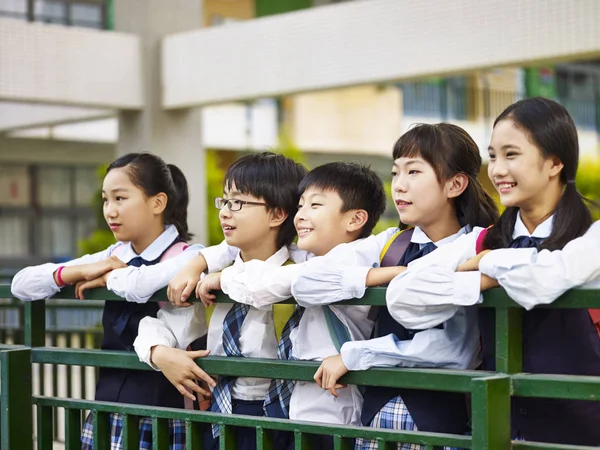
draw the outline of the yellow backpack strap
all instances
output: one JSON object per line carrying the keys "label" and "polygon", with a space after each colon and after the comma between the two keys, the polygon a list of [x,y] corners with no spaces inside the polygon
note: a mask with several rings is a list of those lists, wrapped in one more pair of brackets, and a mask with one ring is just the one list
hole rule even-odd
{"label": "yellow backpack strap", "polygon": [[[275,330],[278,342],[281,338],[282,331],[285,325],[288,321],[295,309],[295,304],[274,304],[273,307],[273,311]],[[287,265],[294,264],[293,260],[287,260],[283,265]]]}
{"label": "yellow backpack strap", "polygon": [[409,229],[399,230],[392,235],[382,250],[380,257],[380,264],[382,267],[387,266],[394,266],[399,262],[410,243],[411,238],[415,228],[407,228]]}

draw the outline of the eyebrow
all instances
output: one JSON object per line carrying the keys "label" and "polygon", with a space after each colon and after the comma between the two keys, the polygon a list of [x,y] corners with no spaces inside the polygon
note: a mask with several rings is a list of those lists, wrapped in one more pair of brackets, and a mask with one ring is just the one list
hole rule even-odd
{"label": "eyebrow", "polygon": [[[112,193],[121,192],[127,192],[129,191],[125,188],[123,188],[117,187],[119,188],[115,188],[109,191]],[[106,194],[106,192],[103,188],[101,193]]]}
{"label": "eyebrow", "polygon": [[313,198],[317,196],[322,197],[326,197],[321,193],[316,192],[311,194],[307,197],[305,198],[304,193],[301,197],[301,199],[304,199],[306,201]]}
{"label": "eyebrow", "polygon": [[[409,166],[415,164],[424,164],[424,161],[416,159],[413,159],[408,161],[403,165],[405,166]],[[393,163],[394,168],[395,167],[399,167],[400,166],[395,160]]]}
{"label": "eyebrow", "polygon": [[[511,144],[507,144],[500,147],[500,150],[507,151],[505,150],[515,149],[520,150],[520,147],[516,146],[518,145]],[[491,150],[495,150],[491,145],[488,147],[488,151]]]}

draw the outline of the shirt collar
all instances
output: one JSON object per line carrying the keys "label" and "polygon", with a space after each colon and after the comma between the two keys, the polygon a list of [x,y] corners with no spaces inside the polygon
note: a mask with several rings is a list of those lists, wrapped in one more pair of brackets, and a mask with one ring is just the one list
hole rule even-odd
{"label": "shirt collar", "polygon": [[[284,265],[290,258],[290,254],[288,248],[285,246],[280,248],[277,252],[269,257],[265,262],[269,264],[280,266]],[[245,262],[241,258],[241,252],[239,252],[234,263],[236,265],[242,264]]]}
{"label": "shirt collar", "polygon": [[[452,235],[442,239],[434,243],[438,247],[452,242],[462,235],[467,233],[471,231],[471,227],[467,225],[468,226],[463,227],[456,233]],[[411,242],[416,243],[422,245],[432,242],[431,240],[419,227],[415,227],[413,234],[411,238]]]}
{"label": "shirt collar", "polygon": [[549,237],[552,231],[554,215],[553,215],[548,218],[535,228],[534,232],[530,234],[522,220],[519,212],[517,216],[513,232],[513,240],[521,236],[528,236],[540,238],[545,239]]}
{"label": "shirt collar", "polygon": [[139,255],[135,253],[130,242],[126,243],[123,255],[119,258],[126,264],[129,263],[132,259],[139,256],[148,261],[153,261],[160,257],[169,247],[179,235],[177,228],[173,225],[167,225],[161,235],[156,239]]}

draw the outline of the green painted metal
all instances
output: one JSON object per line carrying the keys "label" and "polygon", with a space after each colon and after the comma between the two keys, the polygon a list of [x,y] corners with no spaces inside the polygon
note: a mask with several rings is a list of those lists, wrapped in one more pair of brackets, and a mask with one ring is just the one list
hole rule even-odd
{"label": "green painted metal", "polygon": [[[92,410],[96,437],[95,450],[109,447],[108,419],[110,411],[124,414],[125,449],[137,447],[139,439],[139,417],[151,417],[155,431],[153,449],[168,448],[168,419],[186,420],[187,448],[202,449],[202,424],[219,423],[221,428],[221,449],[235,448],[234,434],[236,427],[254,427],[257,431],[257,449],[273,449],[272,431],[294,432],[296,449],[310,449],[310,434],[334,435],[334,447],[341,450],[351,448],[351,438],[376,439],[380,448],[395,449],[397,442],[421,444],[427,449],[444,446],[482,450],[526,449],[567,450],[587,448],[582,447],[524,442],[510,442],[510,397],[519,396],[600,400],[600,377],[521,374],[522,343],[521,338],[522,310],[500,288],[487,292],[481,307],[493,307],[496,311],[496,335],[497,369],[499,373],[421,369],[374,369],[349,374],[341,380],[349,384],[414,388],[470,393],[473,413],[473,437],[433,433],[351,427],[244,416],[220,415],[212,413],[66,399],[45,396],[33,397],[33,401],[38,407],[38,449],[44,449],[51,443],[53,431],[52,413],[58,408],[65,408],[65,443],[67,449],[78,448],[82,410]],[[59,295],[60,300],[30,302],[25,304],[23,317],[27,347],[0,345],[1,389],[2,400],[0,450],[9,449],[5,445],[11,438],[10,430],[17,426],[12,419],[14,403],[7,395],[14,392],[6,386],[16,386],[10,375],[29,373],[29,395],[31,391],[31,364],[56,364],[151,370],[144,364],[140,363],[134,353],[78,349],[44,348],[46,334],[56,343],[56,333],[46,333],[46,307],[53,308],[56,302],[100,305],[96,300],[123,300],[104,289],[90,291],[85,302],[72,302],[73,292],[64,288]],[[291,379],[311,381],[318,363],[305,361],[287,361],[240,358],[207,357],[196,361],[209,374]],[[541,307],[564,308],[600,307],[600,291],[582,290],[567,293],[551,305]],[[357,305],[385,305],[385,288],[367,289],[366,297],[342,303]],[[9,352],[29,352],[19,363],[18,358],[9,359]],[[0,284],[0,296],[10,297],[10,288]],[[156,293],[152,301],[165,300],[165,290]],[[21,419],[17,425],[33,427],[31,422]],[[217,301],[232,302],[220,293]],[[4,407],[5,403],[10,406],[11,415]]]}
{"label": "green painted metal", "polygon": [[29,348],[16,348],[0,351],[0,420],[0,450],[33,450],[32,398],[31,357]]}
{"label": "green painted metal", "polygon": [[496,371],[504,373],[518,373],[522,371],[522,320],[523,310],[515,308],[500,308],[495,310],[496,318],[495,328],[496,344]]}
{"label": "green painted metal", "polygon": [[554,444],[544,443],[538,443],[519,441],[513,441],[511,448],[515,450],[580,450],[598,450],[598,447],[583,446],[567,445]]}
{"label": "green painted metal", "polygon": [[473,447],[479,450],[505,450],[510,448],[511,433],[510,422],[510,376],[500,374],[495,376],[473,379],[472,403]]}

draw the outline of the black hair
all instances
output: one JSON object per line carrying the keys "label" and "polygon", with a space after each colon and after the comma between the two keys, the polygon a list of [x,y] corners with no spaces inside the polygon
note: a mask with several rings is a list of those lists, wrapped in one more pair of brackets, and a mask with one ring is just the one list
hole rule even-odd
{"label": "black hair", "polygon": [[460,173],[466,175],[468,179],[468,186],[461,195],[454,199],[454,206],[457,218],[461,226],[473,226],[487,227],[495,222],[498,217],[498,210],[496,204],[481,184],[478,178],[481,168],[482,160],[478,146],[467,132],[460,127],[447,123],[436,124],[417,124],[401,136],[396,143],[393,150],[393,160],[403,157],[411,158],[420,157],[433,167],[437,178],[440,184]]}
{"label": "black hair", "polygon": [[177,229],[180,238],[186,241],[190,240],[193,236],[188,230],[187,217],[187,212],[189,197],[187,180],[181,170],[173,164],[167,164],[159,157],[150,153],[130,153],[120,157],[111,163],[107,169],[107,173],[114,169],[125,168],[133,184],[141,189],[148,198],[163,192],[167,197],[167,204],[163,214],[164,224],[173,224]]}
{"label": "black hair", "polygon": [[304,166],[282,155],[269,152],[263,152],[256,154],[251,154],[243,157],[234,162],[227,170],[224,180],[224,188],[231,190],[234,185],[238,192],[263,199],[269,210],[280,209],[288,214],[280,229],[277,240],[278,248],[292,243],[296,235],[294,220],[300,195],[298,188],[300,183],[306,175],[307,171]]}
{"label": "black hair", "polygon": [[368,214],[368,219],[361,231],[359,238],[363,238],[369,236],[385,210],[386,204],[386,196],[382,180],[370,167],[350,162],[332,162],[318,167],[310,171],[300,185],[300,193],[304,192],[307,188],[312,187],[325,191],[329,190],[338,194],[342,200],[342,212],[353,210],[365,210]]}
{"label": "black hair", "polygon": [[[584,234],[593,222],[591,213],[577,189],[575,183],[579,157],[579,148],[577,130],[572,118],[566,109],[555,101],[539,97],[520,100],[506,108],[495,120],[494,127],[502,120],[511,120],[515,126],[525,133],[530,141],[539,149],[543,158],[557,157],[562,163],[563,168],[560,174],[560,180],[564,186],[564,190],[555,210],[551,235],[541,245],[542,249],[556,250],[561,249],[570,241]],[[518,207],[507,207],[495,225],[486,235],[484,245],[488,249],[506,248],[512,240],[514,228],[519,209]]]}

